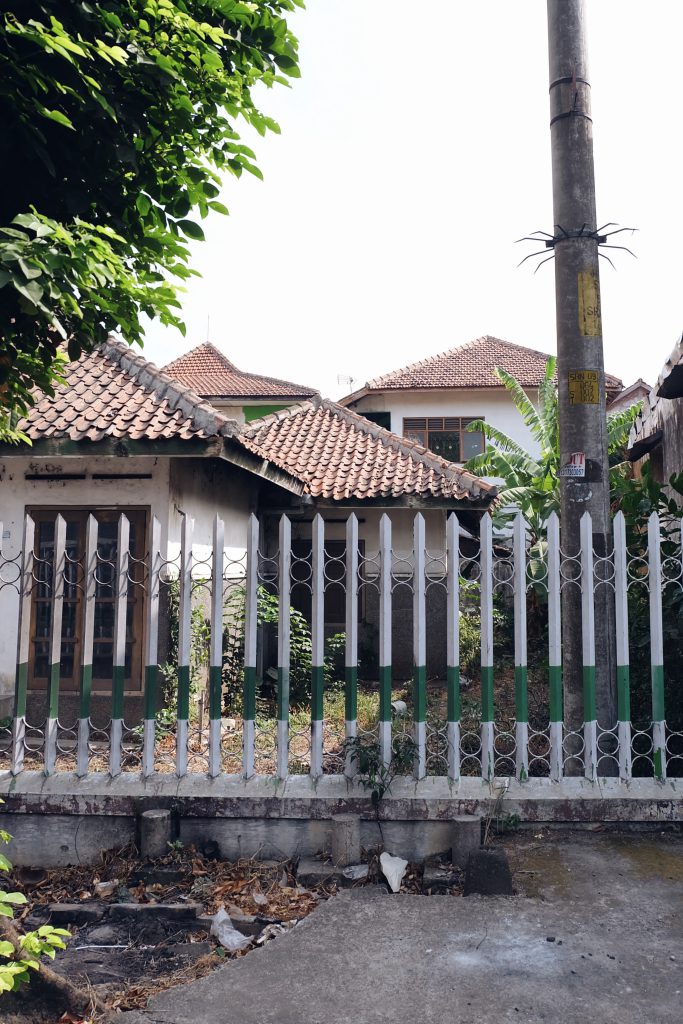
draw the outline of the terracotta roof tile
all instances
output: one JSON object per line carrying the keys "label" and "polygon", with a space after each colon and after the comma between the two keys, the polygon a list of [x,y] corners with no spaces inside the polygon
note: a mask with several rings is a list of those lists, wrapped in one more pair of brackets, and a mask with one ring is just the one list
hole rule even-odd
{"label": "terracotta roof tile", "polygon": [[220,398],[286,398],[292,400],[300,400],[319,394],[316,390],[290,382],[241,371],[210,343],[204,343],[165,366],[164,371],[203,397]]}
{"label": "terracotta roof tile", "polygon": [[35,396],[35,404],[27,417],[19,421],[18,427],[32,439],[55,438],[98,441],[108,437],[141,440],[207,438],[221,435],[230,436],[237,431],[237,424],[217,411],[208,403],[134,352],[123,342],[111,339],[67,367],[64,383],[58,385],[52,397],[39,392]]}
{"label": "terracotta roof tile", "polygon": [[302,481],[311,496],[341,501],[348,499],[396,498],[406,494],[488,504],[496,495],[495,488],[455,465],[328,400],[316,399],[253,421],[242,429],[237,439],[246,448]]}
{"label": "terracotta roof tile", "polygon": [[[502,388],[501,383],[493,372],[496,367],[501,367],[515,377],[523,387],[538,387],[544,376],[548,354],[490,336],[485,336],[368,381],[363,389],[341,400],[341,404],[345,405],[367,391],[403,389],[446,388]],[[622,388],[622,381],[606,373],[606,384],[608,392]]]}

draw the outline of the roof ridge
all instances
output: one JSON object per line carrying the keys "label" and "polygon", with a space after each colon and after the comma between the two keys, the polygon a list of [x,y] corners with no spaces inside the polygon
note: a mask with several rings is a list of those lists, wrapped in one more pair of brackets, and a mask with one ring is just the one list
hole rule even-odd
{"label": "roof ridge", "polygon": [[224,436],[232,436],[239,431],[239,424],[218,411],[207,401],[203,399],[192,390],[179,384],[174,378],[141,355],[134,353],[129,345],[110,334],[106,341],[99,347],[102,353],[114,361],[130,376],[143,387],[153,392],[158,399],[167,401],[171,409],[180,411],[200,429]]}
{"label": "roof ridge", "polygon": [[354,411],[342,406],[330,399],[321,399],[320,406],[350,421],[365,433],[380,440],[386,439],[395,450],[411,457],[417,455],[424,464],[444,474],[476,483],[485,491],[496,491],[495,486],[490,484],[454,463],[442,458],[423,446],[411,442],[397,434],[372,422]]}

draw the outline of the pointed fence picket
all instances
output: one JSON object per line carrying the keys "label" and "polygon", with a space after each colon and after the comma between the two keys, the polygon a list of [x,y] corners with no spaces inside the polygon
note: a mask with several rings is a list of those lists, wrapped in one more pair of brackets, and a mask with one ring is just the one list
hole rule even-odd
{"label": "pointed fence picket", "polygon": [[[40,759],[48,776],[70,764],[81,779],[106,762],[111,777],[138,765],[144,779],[155,775],[161,760],[158,722],[162,585],[178,578],[177,716],[172,764],[179,778],[203,768],[212,779],[221,776],[235,756],[224,729],[241,731],[241,773],[246,780],[268,771],[285,780],[290,772],[290,748],[315,781],[337,763],[351,779],[358,769],[352,743],[344,749],[327,725],[328,699],[325,689],[325,593],[332,582],[345,588],[344,739],[358,738],[358,690],[376,700],[378,719],[375,736],[381,761],[388,769],[392,761],[392,702],[397,688],[412,707],[415,779],[440,773],[455,783],[475,765],[486,782],[509,769],[525,787],[540,773],[559,783],[565,773],[562,679],[562,586],[581,584],[584,702],[583,751],[570,754],[592,783],[600,778],[601,736],[608,733],[615,738],[620,780],[629,784],[634,774],[634,738],[647,736],[631,722],[629,587],[647,586],[651,692],[651,756],[638,752],[638,774],[649,759],[655,780],[683,774],[683,734],[666,724],[664,686],[664,594],[668,586],[683,586],[680,539],[653,514],[647,525],[647,556],[628,552],[623,514],[613,520],[612,574],[599,570],[600,585],[610,585],[614,594],[618,713],[614,723],[597,723],[594,590],[597,580],[590,515],[582,516],[580,552],[563,552],[558,515],[550,514],[543,543],[531,552],[523,514],[516,514],[511,531],[494,539],[491,517],[481,519],[478,555],[460,551],[463,533],[457,514],[448,515],[441,562],[426,548],[426,518],[419,512],[412,521],[412,546],[407,553],[393,549],[391,516],[382,514],[376,534],[376,555],[360,559],[359,520],[351,514],[344,524],[343,582],[327,570],[326,525],[320,514],[311,521],[310,590],[311,603],[310,750],[303,754],[302,731],[290,733],[292,525],[287,515],[280,517],[276,551],[259,551],[260,525],[254,514],[248,520],[245,556],[238,570],[227,568],[224,522],[215,516],[208,558],[195,558],[192,518],[182,516],[179,557],[168,560],[161,548],[161,525],[154,517],[148,528],[142,587],[131,551],[131,524],[125,514],[118,517],[116,555],[104,556],[98,546],[98,521],[92,514],[85,523],[82,554],[74,556],[63,515],[55,516],[51,555],[36,559],[36,523],[29,514],[24,518],[21,551],[12,557],[16,593],[17,653],[13,726],[4,749],[15,776]],[[107,727],[93,727],[91,718],[96,609],[100,594],[110,590],[113,607],[111,717]],[[472,749],[472,701],[468,701],[469,745],[464,751],[460,666],[461,615],[474,615],[478,604],[480,634],[479,750]],[[65,600],[78,592],[82,608],[78,644],[76,726],[62,726],[59,701],[66,703],[63,675]],[[131,663],[127,661],[131,601],[144,599],[143,711],[139,728],[124,724]],[[494,631],[502,628],[494,608],[504,603],[514,623],[514,758],[506,716],[513,709],[501,705],[501,680],[494,679]],[[445,603],[445,626],[439,638],[445,657],[444,708],[427,696],[428,586]],[[400,602],[393,592],[406,586],[411,590],[413,678],[411,694],[396,677],[391,641]],[[243,629],[242,721],[224,703],[226,622]],[[531,590],[547,593],[548,676],[540,684],[536,662],[529,666],[528,610]],[[360,614],[359,593],[376,601],[378,670],[375,680],[359,683]],[[27,726],[32,645],[48,641],[45,724]],[[191,705],[191,672],[198,663],[193,646],[193,616],[199,610],[206,624],[208,723],[204,727],[203,698]],[[273,705],[267,687],[259,704],[269,638],[277,645],[277,681]],[[259,622],[261,584],[278,594],[277,621],[264,630]],[[32,602],[38,590],[50,613],[43,640],[34,635]],[[277,741],[274,762],[259,747],[268,737],[268,706]],[[538,699],[545,701],[547,725],[539,724]],[[1,571],[9,556],[0,551],[0,587],[8,585]],[[529,715],[533,669],[534,716]],[[264,559],[273,571],[260,576]],[[541,752],[541,736],[547,737],[547,754]],[[665,565],[662,556],[662,536],[667,541]]]}

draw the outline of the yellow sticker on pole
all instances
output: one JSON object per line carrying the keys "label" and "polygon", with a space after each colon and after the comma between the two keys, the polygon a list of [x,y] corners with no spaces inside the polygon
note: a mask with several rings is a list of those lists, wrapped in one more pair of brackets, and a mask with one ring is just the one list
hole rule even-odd
{"label": "yellow sticker on pole", "polygon": [[578,277],[578,295],[579,325],[580,335],[587,337],[598,337],[602,335],[600,300],[599,283],[597,275],[591,272],[579,272]]}
{"label": "yellow sticker on pole", "polygon": [[578,370],[568,373],[568,388],[570,405],[599,404],[599,374],[597,370]]}

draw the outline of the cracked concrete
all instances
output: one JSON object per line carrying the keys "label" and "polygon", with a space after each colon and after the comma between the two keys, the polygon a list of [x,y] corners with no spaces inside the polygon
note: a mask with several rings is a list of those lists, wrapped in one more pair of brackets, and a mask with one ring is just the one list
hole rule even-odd
{"label": "cracked concrete", "polygon": [[540,838],[527,834],[507,842],[519,895],[512,897],[470,897],[378,895],[377,889],[342,892],[287,934],[197,982],[167,991],[151,1001],[147,1010],[115,1016],[118,1024],[423,1024],[481,1024],[513,1021],[528,1024],[584,1024],[588,1019],[599,1024],[679,1024],[683,1011],[683,837],[671,835],[550,834]]}

